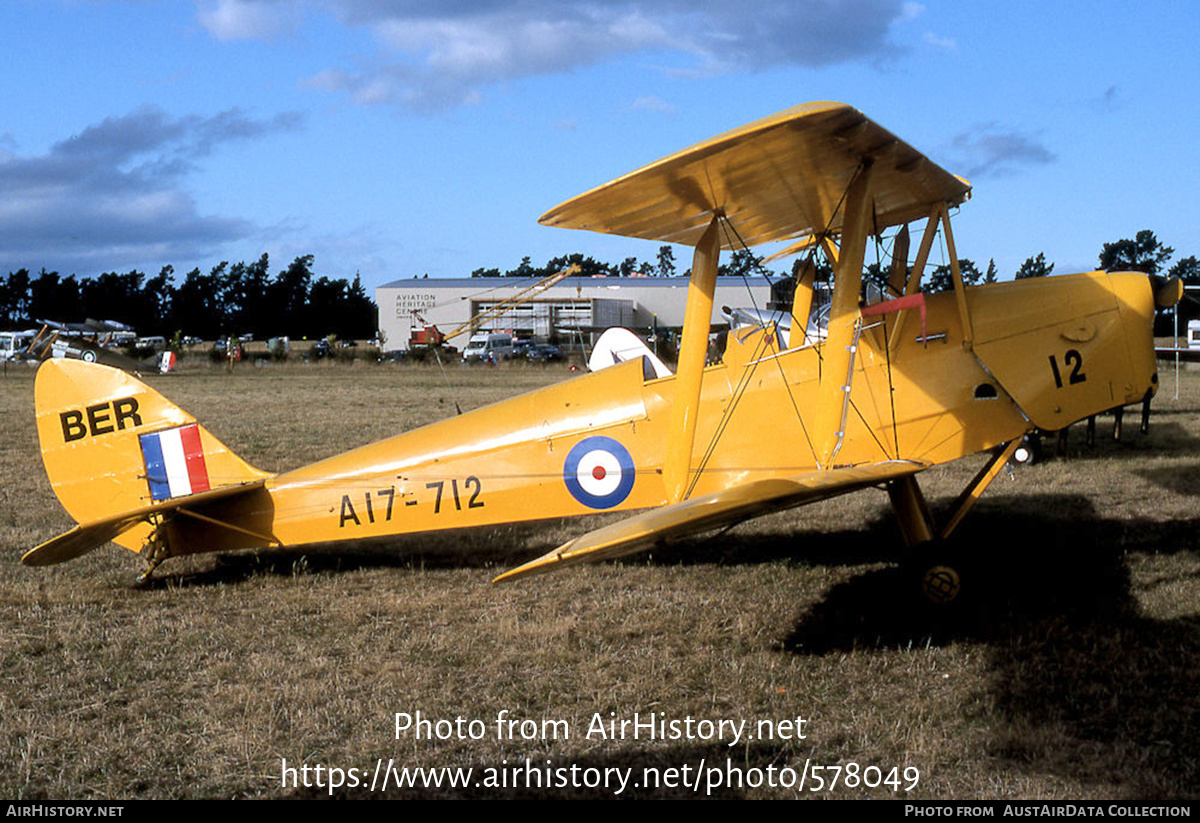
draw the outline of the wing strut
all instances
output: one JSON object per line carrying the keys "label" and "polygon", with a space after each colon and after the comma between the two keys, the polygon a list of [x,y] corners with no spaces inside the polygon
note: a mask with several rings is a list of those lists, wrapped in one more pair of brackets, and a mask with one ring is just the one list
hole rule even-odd
{"label": "wing strut", "polygon": [[688,483],[707,350],[720,248],[718,225],[721,214],[716,214],[695,247],[684,320],[683,335],[675,380],[675,392],[663,471],[665,488],[672,503],[679,503],[684,499]]}
{"label": "wing strut", "polygon": [[871,166],[864,164],[852,182],[847,193],[841,246],[838,253],[828,331],[823,350],[824,363],[818,395],[815,428],[819,449],[817,457],[819,468],[830,468],[843,440],[857,335],[860,324],[859,299],[868,228],[872,215],[870,190]]}
{"label": "wing strut", "polygon": [[[903,297],[917,293],[936,233],[941,213],[941,208],[939,204],[933,208],[929,214],[915,261],[902,291]],[[907,316],[907,312],[902,311],[898,314],[887,344],[889,351],[893,351],[898,347],[902,330]]]}
{"label": "wing strut", "polygon": [[792,349],[805,345],[809,316],[811,312],[816,271],[816,266],[811,256],[805,260],[795,278],[795,287],[791,312],[792,318],[787,347]]}

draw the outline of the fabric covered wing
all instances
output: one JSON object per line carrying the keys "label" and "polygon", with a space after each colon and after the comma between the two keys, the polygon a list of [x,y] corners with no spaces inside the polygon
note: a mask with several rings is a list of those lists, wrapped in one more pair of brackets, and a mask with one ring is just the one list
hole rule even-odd
{"label": "fabric covered wing", "polygon": [[499,576],[493,582],[546,572],[562,566],[624,556],[666,542],[768,513],[817,501],[914,474],[926,468],[926,464],[909,461],[886,461],[862,466],[813,471],[789,477],[756,481],[641,513],[578,537],[547,554]]}
{"label": "fabric covered wing", "polygon": [[838,208],[849,184],[865,161],[873,164],[872,185],[875,230],[926,216],[932,203],[961,203],[969,196],[970,184],[946,171],[852,107],[830,101],[800,105],[717,136],[655,162],[557,206],[539,219],[543,225],[581,229],[693,246],[717,212],[725,215],[741,237],[722,236],[723,248],[728,249],[822,233],[840,234],[843,211]]}

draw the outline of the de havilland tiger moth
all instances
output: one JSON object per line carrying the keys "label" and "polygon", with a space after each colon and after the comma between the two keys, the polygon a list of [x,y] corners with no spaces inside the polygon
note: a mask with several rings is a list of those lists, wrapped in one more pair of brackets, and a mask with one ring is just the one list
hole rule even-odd
{"label": "de havilland tiger moth", "polygon": [[[694,145],[565,202],[540,218],[542,223],[694,247],[677,371],[662,377],[640,357],[293,470],[273,474],[248,465],[181,408],[123,371],[70,359],[44,362],[35,380],[37,426],[46,471],[56,495],[78,526],[24,554],[26,565],[49,565],[79,556],[111,541],[142,555],[149,573],[165,559],[204,552],[302,545],[608,512],[632,512],[496,578],[503,581],[584,561],[620,556],[779,510],[871,487],[885,490],[905,544],[915,549],[947,538],[1029,431],[1060,429],[1086,417],[1149,398],[1157,384],[1151,324],[1156,310],[1179,299],[1179,282],[1153,281],[1143,273],[1102,271],[975,286],[963,284],[949,217],[971,194],[971,187],[847,104],[819,102],[797,106]],[[824,253],[833,265],[831,305],[822,339],[805,335],[813,302],[815,265],[799,266],[787,334],[770,324],[731,330],[719,363],[706,362],[720,252],[780,242]],[[923,469],[981,452],[991,455],[940,524],[931,517],[918,481]],[[882,299],[863,299],[866,248],[892,230],[892,261]],[[938,237],[946,249],[954,290],[926,295],[920,286]],[[960,584],[952,563],[926,568],[923,589],[934,600],[954,599]],[[922,233],[909,261],[909,224]]]}

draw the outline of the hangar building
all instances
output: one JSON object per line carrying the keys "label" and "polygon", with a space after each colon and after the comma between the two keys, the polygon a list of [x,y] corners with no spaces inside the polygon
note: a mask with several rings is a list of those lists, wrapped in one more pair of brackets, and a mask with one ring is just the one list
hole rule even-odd
{"label": "hangar building", "polygon": [[[647,334],[659,329],[677,329],[683,325],[688,278],[620,277],[567,277],[553,286],[479,324],[477,331],[511,331],[516,337],[545,341],[567,341],[580,335],[596,334],[611,326],[622,326]],[[535,281],[525,278],[464,278],[460,279],[412,279],[392,281],[375,289],[380,328],[386,349],[406,348],[412,330],[433,324],[445,333],[492,307],[528,289]],[[724,322],[721,306],[766,308],[772,297],[772,284],[765,277],[720,277],[715,288],[713,323]]]}

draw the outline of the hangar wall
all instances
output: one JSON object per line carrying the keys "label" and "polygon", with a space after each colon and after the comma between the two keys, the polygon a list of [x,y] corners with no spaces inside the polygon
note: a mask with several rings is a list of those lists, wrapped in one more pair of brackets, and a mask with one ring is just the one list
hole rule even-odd
{"label": "hangar wall", "polygon": [[[512,331],[522,337],[545,340],[573,328],[587,331],[619,325],[645,332],[659,327],[678,328],[683,324],[688,278],[568,277],[524,303],[479,326],[479,331]],[[384,350],[406,348],[412,328],[435,325],[444,332],[468,321],[482,310],[511,297],[533,284],[526,278],[466,278],[458,279],[412,279],[392,281],[375,289]],[[766,278],[718,278],[714,301],[713,323],[722,323],[721,306],[765,308],[771,298],[771,284]]]}

